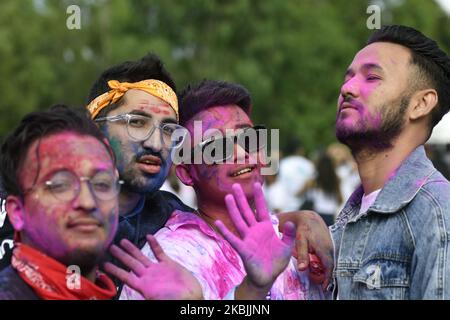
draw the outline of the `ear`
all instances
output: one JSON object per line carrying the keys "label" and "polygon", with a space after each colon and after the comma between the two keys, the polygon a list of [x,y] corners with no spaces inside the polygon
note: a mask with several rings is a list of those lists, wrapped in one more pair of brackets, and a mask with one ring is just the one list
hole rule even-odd
{"label": "ear", "polygon": [[413,105],[409,115],[410,120],[416,120],[426,116],[430,114],[435,107],[437,106],[438,102],[438,95],[435,89],[427,89],[425,90],[421,90],[415,93],[411,98],[411,102]]}
{"label": "ear", "polygon": [[190,171],[189,165],[181,164],[175,167],[176,174],[182,183],[188,186],[193,186],[193,180]]}
{"label": "ear", "polygon": [[19,232],[23,229],[24,223],[24,215],[25,211],[24,208],[23,203],[20,197],[16,196],[11,196],[11,195],[7,197],[6,202],[6,208],[7,214],[12,225],[15,230]]}

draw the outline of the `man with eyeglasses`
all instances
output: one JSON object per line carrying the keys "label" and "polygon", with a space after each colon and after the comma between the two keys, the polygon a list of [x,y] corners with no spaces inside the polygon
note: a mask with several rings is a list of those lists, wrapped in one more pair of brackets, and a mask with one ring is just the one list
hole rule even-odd
{"label": "man with eyeglasses", "polygon": [[58,105],[47,111],[35,112],[25,116],[19,125],[6,139],[1,148],[0,174],[8,195],[6,199],[6,207],[9,219],[15,231],[15,244],[11,264],[0,273],[0,300],[46,299],[57,300],[112,299],[116,294],[116,289],[112,280],[97,269],[114,237],[117,227],[119,207],[117,197],[120,191],[120,182],[112,151],[100,131],[86,114]]}
{"label": "man with eyeglasses", "polygon": [[[261,188],[263,180],[261,173],[263,140],[257,137],[265,131],[263,126],[254,126],[250,118],[251,99],[248,91],[240,85],[218,81],[204,81],[196,86],[189,86],[181,95],[180,123],[188,129],[191,137],[196,135],[195,128],[200,128],[204,140],[197,144],[191,141],[189,147],[194,155],[200,153],[204,161],[183,163],[176,167],[176,173],[182,182],[194,188],[198,201],[198,209],[193,212],[176,210],[163,228],[156,233],[155,237],[167,255],[190,271],[200,283],[203,297],[209,300],[234,298],[239,299],[325,299],[322,289],[310,281],[308,272],[297,272],[297,262],[291,256],[295,238],[295,225],[291,222],[286,222],[283,227],[283,238],[278,237],[278,218],[269,215]],[[126,284],[121,295],[121,299],[143,299],[142,295]],[[157,262],[158,254],[153,252],[150,245],[145,245],[142,251],[143,256],[151,259],[153,263]],[[134,263],[144,268],[148,265],[143,257],[136,254]],[[109,271],[120,276],[123,271],[108,264]],[[137,276],[142,281],[148,281],[145,276]],[[231,136],[228,131],[236,131]]]}
{"label": "man with eyeglasses", "polygon": [[[172,193],[159,190],[166,178],[172,163],[169,155],[173,148],[183,141],[172,141],[172,133],[182,127],[178,125],[178,106],[175,84],[157,56],[149,54],[137,61],[125,62],[105,70],[94,83],[88,98],[89,103],[87,107],[93,119],[106,136],[116,156],[120,178],[124,181],[119,198],[119,227],[114,241],[117,245],[127,243],[142,248],[147,241],[147,235],[153,234],[163,226],[173,211],[177,209],[189,211],[194,210],[185,205]],[[112,255],[110,259],[114,264],[122,265]],[[120,292],[122,282],[117,277],[116,282]],[[150,298],[162,298],[154,296]]]}

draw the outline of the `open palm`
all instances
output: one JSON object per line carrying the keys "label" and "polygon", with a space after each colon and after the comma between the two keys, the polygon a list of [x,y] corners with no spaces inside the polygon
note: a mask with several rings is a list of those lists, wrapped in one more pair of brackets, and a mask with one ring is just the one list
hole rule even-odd
{"label": "open palm", "polygon": [[192,300],[203,299],[202,289],[196,278],[186,268],[169,258],[152,235],[148,235],[147,240],[158,262],[154,263],[129,241],[125,239],[121,241],[122,248],[114,245],[111,248],[111,253],[115,257],[131,270],[129,272],[110,263],[106,263],[104,267],[106,271],[119,279],[127,285],[138,292],[147,300]]}
{"label": "open palm", "polygon": [[258,287],[265,287],[272,284],[278,276],[288,265],[295,239],[295,225],[291,222],[287,222],[284,226],[283,237],[280,239],[274,230],[265,201],[261,185],[255,182],[254,189],[254,198],[256,210],[256,215],[250,207],[241,186],[237,184],[233,185],[233,195],[227,195],[225,200],[230,217],[239,233],[240,237],[235,235],[220,221],[216,221],[216,225],[219,229],[227,241],[231,244],[241,257],[248,277],[252,284]]}

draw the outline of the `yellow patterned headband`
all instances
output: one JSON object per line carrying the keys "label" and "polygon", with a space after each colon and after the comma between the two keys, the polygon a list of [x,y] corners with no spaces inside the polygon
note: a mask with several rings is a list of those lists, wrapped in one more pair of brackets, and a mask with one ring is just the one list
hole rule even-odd
{"label": "yellow patterned headband", "polygon": [[168,85],[161,81],[153,79],[149,79],[134,83],[124,82],[120,82],[116,80],[112,80],[108,81],[108,85],[111,89],[111,90],[99,96],[89,103],[87,107],[93,120],[97,116],[100,111],[111,103],[116,103],[128,90],[135,89],[144,91],[168,103],[175,112],[177,120],[177,122],[179,117],[178,108],[178,102],[176,94]]}

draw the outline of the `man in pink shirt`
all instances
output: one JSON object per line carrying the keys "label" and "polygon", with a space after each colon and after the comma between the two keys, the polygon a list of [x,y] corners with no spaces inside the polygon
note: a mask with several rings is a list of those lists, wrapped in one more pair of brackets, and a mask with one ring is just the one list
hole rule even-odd
{"label": "man in pink shirt", "polygon": [[[310,282],[308,271],[298,272],[295,260],[291,255],[295,239],[295,227],[290,221],[284,224],[282,238],[278,233],[278,220],[274,215],[270,215],[267,209],[261,187],[263,180],[261,173],[262,165],[261,161],[263,145],[261,139],[255,144],[245,142],[242,133],[258,136],[264,129],[260,126],[254,126],[249,116],[251,108],[251,100],[248,91],[240,85],[215,81],[205,81],[194,87],[188,87],[181,95],[181,105],[180,122],[194,137],[194,128],[201,128],[202,142],[198,144],[193,140],[186,150],[203,154],[203,163],[190,164],[189,160],[177,166],[176,173],[182,182],[194,188],[198,201],[198,210],[191,212],[175,211],[164,227],[155,236],[167,256],[181,265],[194,275],[200,285],[204,299],[324,299],[321,287]],[[121,299],[136,299],[143,298],[141,294],[126,285],[121,293]],[[142,250],[143,255],[155,262],[161,257],[159,252],[153,253],[148,243]],[[171,281],[171,285],[177,286],[177,281]],[[230,129],[237,133],[229,136]],[[189,159],[185,153],[182,159]],[[142,258],[143,263],[151,263]],[[206,150],[214,150],[211,154]]]}

